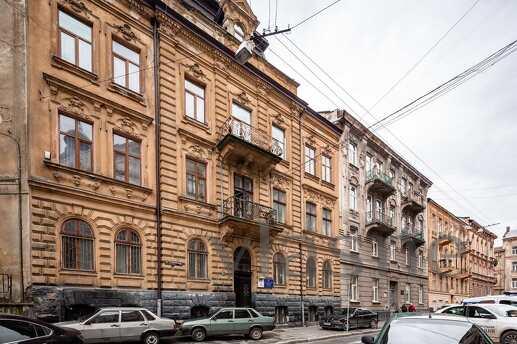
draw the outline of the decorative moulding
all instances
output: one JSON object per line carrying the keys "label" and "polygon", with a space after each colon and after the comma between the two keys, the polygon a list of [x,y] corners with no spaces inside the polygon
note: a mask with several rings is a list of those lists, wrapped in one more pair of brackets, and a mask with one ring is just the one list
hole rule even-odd
{"label": "decorative moulding", "polygon": [[77,13],[81,14],[86,17],[89,18],[92,13],[92,11],[88,9],[88,8],[83,1],[77,0],[65,0],[61,1],[61,3],[70,9]]}
{"label": "decorative moulding", "polygon": [[124,23],[124,24],[114,26],[122,36],[124,39],[130,42],[133,41],[140,41],[137,36],[132,29],[128,24]]}
{"label": "decorative moulding", "polygon": [[204,80],[208,78],[198,63],[194,63],[192,64],[187,66],[186,70],[188,74],[192,75],[195,78],[200,80]]}

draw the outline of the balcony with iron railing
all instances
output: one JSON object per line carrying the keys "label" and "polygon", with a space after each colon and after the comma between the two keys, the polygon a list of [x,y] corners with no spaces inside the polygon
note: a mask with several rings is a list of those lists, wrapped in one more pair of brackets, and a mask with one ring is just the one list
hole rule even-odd
{"label": "balcony with iron railing", "polygon": [[440,246],[444,246],[449,244],[452,242],[452,238],[450,234],[444,231],[443,231],[438,234],[438,242]]}
{"label": "balcony with iron railing", "polygon": [[417,214],[421,212],[425,209],[425,199],[422,193],[418,191],[412,190],[407,190],[402,193],[402,210],[406,212],[411,212],[409,213]]}
{"label": "balcony with iron railing", "polygon": [[388,236],[392,234],[396,231],[395,220],[394,218],[388,215],[383,212],[377,211],[369,211],[366,215],[366,227],[367,233],[371,232],[375,232],[384,236]]}
{"label": "balcony with iron railing", "polygon": [[220,129],[217,147],[221,151],[221,156],[224,161],[233,165],[244,166],[250,169],[268,170],[281,161],[283,154],[283,148],[280,143],[264,132],[252,126],[233,117],[229,117],[224,123]]}
{"label": "balcony with iron railing", "polygon": [[412,244],[416,247],[419,247],[425,244],[425,242],[424,233],[422,229],[418,229],[411,225],[405,224],[402,229],[401,232],[400,238],[402,243],[402,245],[408,244]]}
{"label": "balcony with iron railing", "polygon": [[445,274],[453,272],[454,268],[454,265],[452,259],[440,259],[439,262],[439,270],[441,274]]}
{"label": "balcony with iron railing", "polygon": [[234,196],[224,199],[222,206],[219,223],[225,230],[223,235],[234,235],[258,238],[261,234],[261,230],[265,230],[270,234],[275,234],[283,231],[283,225],[277,221],[277,215],[275,210],[267,206]]}
{"label": "balcony with iron railing", "polygon": [[366,172],[366,184],[368,188],[368,193],[380,195],[385,198],[395,193],[396,189],[393,182],[393,177],[392,177],[378,169],[373,169]]}

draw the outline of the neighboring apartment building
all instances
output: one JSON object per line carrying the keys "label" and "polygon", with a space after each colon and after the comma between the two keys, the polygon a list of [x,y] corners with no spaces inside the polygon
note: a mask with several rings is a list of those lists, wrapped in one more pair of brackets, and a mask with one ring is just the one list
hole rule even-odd
{"label": "neighboring apartment building", "polygon": [[507,227],[502,239],[502,246],[495,248],[495,253],[497,260],[496,272],[497,280],[497,284],[495,288],[495,293],[500,294],[507,292],[517,293],[517,230]]}
{"label": "neighboring apartment building", "polygon": [[342,161],[340,165],[341,223],[343,236],[341,240],[342,306],[365,307],[374,310],[397,310],[405,303],[414,303],[418,309],[427,309],[427,258],[425,242],[426,222],[426,197],[431,182],[356,119],[342,109],[322,114],[344,130],[340,140]]}
{"label": "neighboring apartment building", "polygon": [[429,307],[436,309],[446,304],[461,303],[463,299],[470,296],[469,283],[469,276],[470,266],[467,265],[469,256],[465,244],[469,231],[465,225],[464,221],[458,218],[444,207],[432,199],[428,199],[427,213],[428,219],[428,229],[426,242],[427,246],[429,261],[428,267],[429,279]]}
{"label": "neighboring apartment building", "polygon": [[[268,43],[258,39],[254,56],[243,66],[233,56],[241,41],[250,38],[259,24],[246,1],[153,1],[141,0],[107,1],[52,0],[27,2],[28,61],[27,66],[30,150],[24,157],[30,167],[29,175],[30,223],[24,256],[30,267],[25,284],[28,298],[34,302],[33,313],[50,320],[75,318],[99,306],[140,304],[170,317],[183,318],[205,314],[214,306],[252,306],[277,318],[277,323],[300,322],[302,309],[310,322],[340,306],[339,207],[338,146],[342,130],[315,112],[295,94],[298,84],[266,61],[261,53]],[[12,245],[7,254],[20,255]]]}

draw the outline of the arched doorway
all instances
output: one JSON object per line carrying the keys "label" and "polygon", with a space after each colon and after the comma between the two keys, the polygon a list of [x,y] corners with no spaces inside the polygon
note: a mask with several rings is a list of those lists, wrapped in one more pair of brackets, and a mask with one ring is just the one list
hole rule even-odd
{"label": "arched doorway", "polygon": [[248,250],[242,247],[238,247],[234,253],[234,290],[236,297],[236,307],[251,307],[251,283],[252,279],[251,268],[251,258]]}

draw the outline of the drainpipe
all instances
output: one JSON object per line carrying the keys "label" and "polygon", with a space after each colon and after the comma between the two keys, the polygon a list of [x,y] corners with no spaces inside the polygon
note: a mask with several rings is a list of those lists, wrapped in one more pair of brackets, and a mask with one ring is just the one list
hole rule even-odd
{"label": "drainpipe", "polygon": [[[162,316],[162,242],[161,195],[161,184],[160,180],[161,160],[160,162],[161,155],[160,142],[161,144],[160,111],[160,83],[159,79],[160,45],[160,38],[158,30],[159,24],[156,15],[153,19],[153,52],[154,66],[153,70],[154,84],[155,110],[155,144],[156,194],[156,217],[157,239],[157,312],[158,316]],[[159,10],[155,6],[155,13]]]}
{"label": "drainpipe", "polygon": [[303,260],[302,247],[302,243],[299,243],[299,247],[300,265],[300,295],[301,311],[302,327],[305,326],[304,313],[304,306],[303,287]]}

